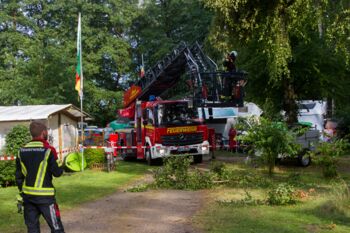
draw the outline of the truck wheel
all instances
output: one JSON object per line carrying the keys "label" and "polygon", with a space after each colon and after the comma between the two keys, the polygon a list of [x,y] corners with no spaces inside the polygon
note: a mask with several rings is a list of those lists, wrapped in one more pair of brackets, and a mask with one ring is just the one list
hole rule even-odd
{"label": "truck wheel", "polygon": [[[145,157],[148,165],[150,166],[154,165],[154,162],[152,158],[150,148],[146,148],[145,151]],[[147,144],[146,147],[149,147]]]}
{"label": "truck wheel", "polygon": [[121,156],[124,161],[132,161],[136,160],[136,157],[123,152],[122,154],[121,152]]}
{"label": "truck wheel", "polygon": [[311,158],[309,154],[307,153],[308,151],[306,150],[302,152],[298,157],[298,159],[300,166],[305,167],[309,166],[311,163]]}
{"label": "truck wheel", "polygon": [[211,152],[210,150],[211,159],[216,159],[215,153],[213,149]]}
{"label": "truck wheel", "polygon": [[202,163],[203,157],[202,155],[194,155],[194,163]]}

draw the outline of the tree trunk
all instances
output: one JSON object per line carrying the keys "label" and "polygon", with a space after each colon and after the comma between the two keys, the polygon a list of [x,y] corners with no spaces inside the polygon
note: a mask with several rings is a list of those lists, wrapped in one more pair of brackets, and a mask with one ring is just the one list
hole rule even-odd
{"label": "tree trunk", "polygon": [[285,77],[283,82],[284,88],[284,110],[286,111],[287,123],[289,124],[293,124],[297,122],[298,121],[297,117],[298,107],[296,101],[296,97],[293,85],[292,84],[290,78],[286,77]]}
{"label": "tree trunk", "polygon": [[272,176],[274,172],[275,162],[275,157],[273,153],[272,153],[270,154],[269,155],[269,160],[268,164],[269,170],[269,176]]}

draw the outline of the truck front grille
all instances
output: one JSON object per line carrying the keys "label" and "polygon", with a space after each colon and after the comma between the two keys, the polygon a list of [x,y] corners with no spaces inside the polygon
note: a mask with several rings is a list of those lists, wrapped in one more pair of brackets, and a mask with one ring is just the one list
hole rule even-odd
{"label": "truck front grille", "polygon": [[162,145],[167,146],[181,146],[188,145],[199,144],[203,142],[203,134],[201,133],[195,133],[191,134],[182,134],[168,135],[164,135],[161,137],[162,141]]}

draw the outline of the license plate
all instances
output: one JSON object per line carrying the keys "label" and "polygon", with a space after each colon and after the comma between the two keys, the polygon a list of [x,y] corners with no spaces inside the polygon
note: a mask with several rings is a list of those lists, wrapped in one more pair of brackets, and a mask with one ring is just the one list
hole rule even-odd
{"label": "license plate", "polygon": [[180,147],[178,149],[179,152],[185,152],[190,151],[190,148]]}

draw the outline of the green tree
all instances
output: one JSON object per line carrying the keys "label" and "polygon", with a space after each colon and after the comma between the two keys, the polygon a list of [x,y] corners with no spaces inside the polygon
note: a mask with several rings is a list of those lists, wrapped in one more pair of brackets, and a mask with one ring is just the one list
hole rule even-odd
{"label": "green tree", "polygon": [[261,118],[259,122],[253,121],[251,126],[247,132],[248,133],[240,138],[252,146],[252,152],[260,154],[262,160],[268,167],[269,174],[272,175],[275,167],[275,162],[279,155],[283,154],[294,155],[298,152],[298,147],[295,143],[295,139],[296,137],[292,131],[288,130],[287,126],[281,122],[274,122],[265,118]]}
{"label": "green tree", "polygon": [[[97,1],[91,0],[71,1],[67,0],[57,1],[35,1],[29,0],[13,1],[1,1],[0,8],[0,22],[5,22],[0,25],[0,99],[2,105],[21,104],[43,104],[72,103],[79,106],[76,90],[74,90],[76,57],[76,33],[78,12],[82,12],[82,28],[83,60],[85,95],[84,109],[93,115],[98,125],[114,118],[114,112],[120,99],[112,101],[112,96],[120,98],[118,83],[120,78],[130,72],[131,62],[131,52],[128,40],[128,34],[131,22],[136,12],[138,0],[109,0]],[[103,103],[103,107],[97,107],[96,102]],[[86,93],[91,89],[92,93]],[[15,21],[17,26],[13,26]],[[107,94],[102,94],[105,90]]]}
{"label": "green tree", "polygon": [[207,35],[212,18],[212,12],[204,8],[204,7],[200,0],[145,0],[143,5],[140,6],[140,12],[137,18],[133,22],[131,30],[132,39],[135,44],[136,55],[138,65],[141,65],[141,54],[144,54],[144,59],[147,66],[151,66],[166,54],[181,41],[184,41],[190,44],[196,41],[203,42]]}
{"label": "green tree", "polygon": [[14,0],[9,0],[7,1],[1,1],[0,8],[0,85],[0,104],[4,105],[11,104],[15,104],[20,100],[22,100],[29,96],[25,94],[26,90],[25,85],[31,83],[27,81],[29,77],[24,73],[26,61],[28,57],[27,49],[31,39],[29,35],[29,31],[31,27],[31,22],[25,17],[24,12],[20,10],[20,8],[24,1]]}
{"label": "green tree", "polygon": [[347,148],[348,150],[349,145],[347,141],[335,139],[330,142],[325,142],[321,143],[313,153],[313,157],[315,158],[316,163],[320,165],[322,167],[322,171],[325,178],[334,178],[338,176],[337,165],[339,161],[339,157],[345,155]]}
{"label": "green tree", "polygon": [[[248,95],[257,102],[264,103],[266,98],[271,99],[277,108],[286,110],[289,122],[296,122],[296,113],[297,107],[295,101],[301,98],[320,98],[330,96],[338,91],[337,85],[342,86],[338,89],[342,94],[342,88],[346,82],[345,78],[349,75],[349,70],[346,66],[348,62],[345,58],[349,52],[348,47],[344,41],[348,40],[349,25],[348,20],[349,1],[334,1],[290,0],[284,1],[228,0],[206,0],[205,5],[216,11],[214,23],[207,42],[215,48],[213,54],[218,58],[224,51],[228,51],[234,47],[241,51],[238,64],[250,72],[250,80],[248,88]],[[336,22],[339,29],[339,41],[331,35]],[[340,52],[336,53],[334,48],[339,48]],[[335,89],[329,88],[336,83]]]}

